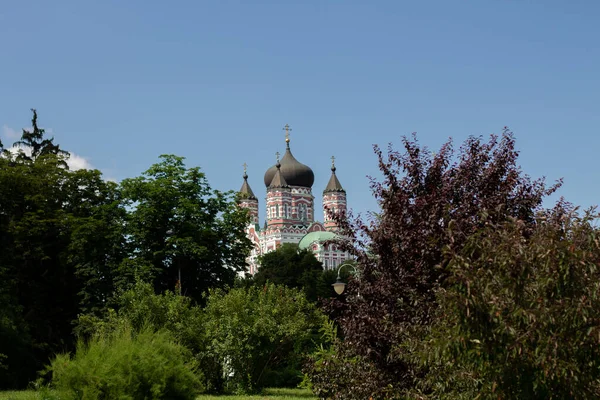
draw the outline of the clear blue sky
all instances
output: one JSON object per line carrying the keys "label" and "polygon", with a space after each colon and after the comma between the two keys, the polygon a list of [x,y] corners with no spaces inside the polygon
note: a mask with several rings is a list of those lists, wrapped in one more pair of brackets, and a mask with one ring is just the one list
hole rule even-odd
{"label": "clear blue sky", "polygon": [[399,146],[401,136],[416,131],[421,142],[434,150],[449,137],[460,143],[469,135],[499,133],[505,124],[515,132],[523,170],[534,177],[546,176],[550,182],[564,176],[563,196],[586,207],[600,201],[600,169],[597,155],[600,148],[600,2],[595,0],[335,1],[178,1],[120,0],[86,1],[2,1],[0,8],[0,131],[6,144],[12,131],[29,125],[31,106],[38,109],[41,125],[52,130],[58,143],[117,180],[138,175],[156,161],[159,154],[173,153],[187,157],[188,166],[200,165],[214,189],[240,189],[243,162],[248,162],[251,186],[264,205],[263,173],[274,161],[274,152],[284,150],[283,124],[292,125],[292,149],[297,159],[313,168],[316,178],[313,190],[318,204],[329,175],[330,155],[337,156],[338,176],[347,190],[351,208],[359,212],[376,209],[365,175],[378,173],[371,145],[391,142]]}

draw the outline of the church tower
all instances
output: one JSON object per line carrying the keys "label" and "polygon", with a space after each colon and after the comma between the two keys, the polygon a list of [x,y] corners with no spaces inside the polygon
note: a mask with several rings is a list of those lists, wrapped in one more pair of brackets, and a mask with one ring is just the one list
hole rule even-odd
{"label": "church tower", "polygon": [[[292,154],[290,148],[290,134],[291,128],[287,124],[284,128],[286,134],[286,151],[280,162],[280,167],[272,166],[266,172],[264,176],[265,187],[269,188],[278,169],[291,191],[291,206],[287,219],[288,224],[306,228],[314,222],[314,198],[312,194],[312,186],[314,182],[314,174],[311,168],[299,162]],[[266,224],[269,225],[269,219]]]}
{"label": "church tower", "polygon": [[291,224],[292,212],[291,214],[292,205],[291,190],[282,173],[281,172],[281,165],[279,159],[279,152],[277,155],[276,172],[267,189],[266,213],[267,219],[267,227],[274,229],[276,228],[281,229]]}
{"label": "church tower", "polygon": [[346,192],[340,183],[336,175],[335,159],[332,155],[331,176],[327,185],[323,193],[324,225],[327,230],[334,231],[339,229],[337,222],[333,219],[331,214],[344,215],[347,209]]}
{"label": "church tower", "polygon": [[239,206],[245,208],[249,209],[250,219],[250,223],[258,225],[259,221],[259,207],[258,200],[254,194],[247,181],[248,177],[247,172],[247,165],[248,164],[244,163],[244,168],[243,183],[241,188],[239,192],[240,195]]}

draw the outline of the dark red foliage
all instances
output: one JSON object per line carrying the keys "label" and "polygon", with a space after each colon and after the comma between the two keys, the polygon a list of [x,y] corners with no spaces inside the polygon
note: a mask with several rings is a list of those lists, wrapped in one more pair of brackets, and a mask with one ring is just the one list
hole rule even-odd
{"label": "dark red foliage", "polygon": [[[436,154],[419,145],[415,136],[403,139],[404,152],[395,151],[390,145],[386,155],[378,146],[374,146],[383,180],[371,179],[371,188],[381,210],[367,222],[357,218],[340,218],[339,223],[351,241],[339,244],[357,256],[360,277],[348,284],[345,301],[332,301],[328,306],[330,312],[337,315],[343,341],[339,345],[339,357],[358,356],[372,367],[367,381],[364,368],[352,368],[345,364],[343,373],[332,368],[320,371],[318,390],[334,384],[341,374],[348,376],[346,390],[336,389],[336,398],[389,398],[414,385],[414,379],[424,372],[416,370],[405,355],[411,350],[403,345],[429,324],[435,307],[435,289],[444,284],[444,264],[443,247],[448,246],[460,248],[466,238],[485,222],[494,223],[514,217],[533,225],[535,212],[541,207],[543,198],[556,190],[561,182],[547,188],[542,180],[533,180],[523,174],[517,164],[518,155],[513,134],[506,127],[500,137],[492,135],[486,143],[481,137],[470,137],[456,154],[449,140]],[[451,223],[453,235],[451,239],[447,232]]]}

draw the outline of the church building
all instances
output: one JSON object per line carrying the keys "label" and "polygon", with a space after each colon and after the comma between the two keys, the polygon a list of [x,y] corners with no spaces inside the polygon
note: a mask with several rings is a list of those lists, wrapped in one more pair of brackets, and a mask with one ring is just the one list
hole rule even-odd
{"label": "church building", "polygon": [[312,191],[314,180],[314,174],[311,168],[299,162],[292,154],[290,147],[290,127],[286,124],[286,151],[280,161],[278,151],[276,163],[265,172],[264,181],[266,188],[266,221],[261,229],[259,218],[259,202],[248,182],[247,170],[245,165],[239,205],[248,209],[251,217],[251,222],[247,229],[247,235],[254,245],[248,260],[250,274],[256,273],[259,266],[257,257],[274,250],[284,243],[295,243],[302,249],[310,248],[326,269],[334,269],[351,257],[348,253],[337,249],[335,244],[324,244],[324,242],[334,238],[338,229],[336,222],[330,218],[328,210],[333,213],[345,213],[347,205],[346,193],[336,175],[335,160],[332,156],[331,177],[323,192],[323,208],[324,222],[315,221],[314,197]]}

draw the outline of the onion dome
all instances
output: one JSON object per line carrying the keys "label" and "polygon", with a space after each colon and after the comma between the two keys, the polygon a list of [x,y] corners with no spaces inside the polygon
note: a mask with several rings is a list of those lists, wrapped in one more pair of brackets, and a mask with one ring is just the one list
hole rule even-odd
{"label": "onion dome", "polygon": [[[286,132],[286,151],[280,162],[280,169],[282,177],[284,178],[288,185],[293,186],[307,187],[311,188],[314,182],[314,174],[311,168],[297,161],[291,152],[290,147],[289,131],[291,130],[287,124],[285,128]],[[264,182],[267,187],[269,187],[277,171],[277,167],[272,165],[266,172],[264,176]]]}
{"label": "onion dome", "polygon": [[257,199],[249,185],[247,181],[248,176],[247,173],[247,165],[248,164],[244,163],[244,173],[243,177],[244,181],[241,188],[239,192],[242,199],[252,199],[257,200]]}
{"label": "onion dome", "polygon": [[336,192],[345,192],[335,173],[336,169],[334,162],[335,162],[335,158],[336,157],[332,156],[332,164],[331,169],[332,173],[329,181],[323,193]]}

